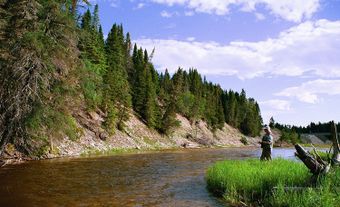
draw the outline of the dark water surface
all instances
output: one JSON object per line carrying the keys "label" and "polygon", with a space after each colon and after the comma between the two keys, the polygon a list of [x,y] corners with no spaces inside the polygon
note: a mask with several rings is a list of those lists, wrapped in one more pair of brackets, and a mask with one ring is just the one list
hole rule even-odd
{"label": "dark water surface", "polygon": [[[149,153],[83,158],[59,159],[29,162],[18,165],[9,165],[0,169],[0,206],[98,206],[175,206],[223,206],[222,202],[207,192],[204,177],[206,169],[216,161],[228,159],[243,159],[249,157],[259,157],[261,149],[249,148],[229,148],[225,149],[205,149],[166,151],[155,153]],[[289,158],[293,158],[294,149],[274,149],[273,155]]]}

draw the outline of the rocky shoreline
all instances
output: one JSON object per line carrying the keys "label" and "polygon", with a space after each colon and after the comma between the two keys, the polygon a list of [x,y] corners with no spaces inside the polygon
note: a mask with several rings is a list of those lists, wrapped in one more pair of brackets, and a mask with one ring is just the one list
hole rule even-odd
{"label": "rocky shoreline", "polygon": [[7,146],[0,163],[0,165],[15,164],[31,160],[48,159],[64,157],[71,157],[92,154],[114,154],[118,152],[131,151],[137,151],[164,150],[169,149],[213,147],[231,147],[258,146],[259,137],[255,138],[245,136],[236,129],[226,124],[222,129],[218,129],[212,132],[204,121],[199,121],[192,123],[183,116],[177,115],[177,119],[180,123],[180,126],[174,129],[170,136],[161,135],[157,131],[149,129],[145,124],[133,114],[130,115],[130,119],[126,122],[126,126],[123,131],[116,130],[115,135],[111,136],[107,135],[102,127],[103,115],[99,112],[93,112],[89,113],[81,111],[74,115],[76,118],[78,127],[81,134],[79,140],[72,140],[67,137],[57,140],[50,140],[50,145],[43,148],[39,148],[34,156],[27,156],[15,150],[14,146],[10,144]]}

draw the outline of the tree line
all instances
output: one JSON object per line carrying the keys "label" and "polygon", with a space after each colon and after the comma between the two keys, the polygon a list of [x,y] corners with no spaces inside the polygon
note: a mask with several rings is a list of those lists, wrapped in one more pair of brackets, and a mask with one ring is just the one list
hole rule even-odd
{"label": "tree line", "polygon": [[[124,127],[124,123],[128,118],[131,107],[149,127],[167,133],[172,126],[176,125],[175,114],[178,113],[186,117],[193,122],[203,119],[213,129],[221,129],[227,123],[238,128],[247,135],[258,135],[262,124],[259,105],[253,98],[247,98],[244,90],[240,93],[232,91],[225,91],[218,85],[208,81],[199,74],[197,70],[192,68],[187,71],[180,68],[171,76],[167,70],[161,73],[156,71],[151,61],[154,51],[149,55],[147,50],[132,44],[130,34],[124,33],[123,26],[115,24],[104,41],[98,15],[98,5],[96,5],[93,12],[87,10],[81,19],[81,28],[83,36],[80,42],[84,62],[88,62],[89,79],[83,85],[89,106],[102,108],[109,114],[105,122],[108,129],[114,129],[114,124],[119,128]],[[100,80],[100,83],[93,80]],[[94,87],[85,87],[89,85]]]}
{"label": "tree line", "polygon": [[175,114],[180,114],[186,117],[193,123],[203,119],[212,130],[220,129],[227,123],[241,130],[245,135],[257,136],[261,130],[262,120],[259,105],[253,98],[247,98],[245,91],[237,92],[224,90],[217,84],[207,81],[196,69],[192,68],[187,71],[181,68],[171,75],[167,70],[160,73],[153,67],[152,60],[155,51],[148,51],[131,42],[130,34],[125,32],[122,25],[114,24],[105,40],[100,22],[98,4],[94,8],[92,12],[89,8],[82,14],[76,14],[74,1],[62,0],[49,1],[37,0],[26,0],[18,1],[0,0],[0,40],[1,62],[0,80],[1,92],[0,118],[1,152],[6,143],[11,142],[28,153],[33,142],[47,144],[52,136],[57,137],[64,133],[68,136],[75,139],[81,135],[76,126],[75,111],[82,109],[90,111],[99,109],[105,113],[104,127],[110,134],[114,134],[116,129],[123,130],[130,115],[134,112],[148,127],[168,135],[173,127],[179,126]]}
{"label": "tree line", "polygon": [[[326,133],[329,134],[331,131],[334,124],[333,121],[331,121],[323,123],[319,122],[317,123],[311,122],[309,125],[305,126],[297,126],[293,125],[281,124],[275,121],[273,117],[271,117],[269,126],[280,130],[282,134],[281,139],[281,140],[285,141],[289,141],[290,140],[294,143],[300,142],[300,138],[301,134]],[[337,128],[339,128],[340,127],[340,123],[336,123]],[[331,139],[330,135],[328,139]]]}

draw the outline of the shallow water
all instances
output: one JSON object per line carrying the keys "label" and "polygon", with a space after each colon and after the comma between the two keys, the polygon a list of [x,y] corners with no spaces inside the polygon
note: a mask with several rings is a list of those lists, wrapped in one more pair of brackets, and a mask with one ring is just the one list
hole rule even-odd
{"label": "shallow water", "polygon": [[[223,206],[222,202],[207,192],[204,176],[206,170],[210,165],[219,160],[232,159],[241,159],[260,156],[260,149],[250,148],[228,148],[226,149],[201,149],[168,151],[149,153],[122,155],[98,157],[59,159],[28,162],[23,164],[6,166],[0,170],[0,206],[127,206]],[[273,149],[273,157],[279,156],[294,159],[294,149]]]}

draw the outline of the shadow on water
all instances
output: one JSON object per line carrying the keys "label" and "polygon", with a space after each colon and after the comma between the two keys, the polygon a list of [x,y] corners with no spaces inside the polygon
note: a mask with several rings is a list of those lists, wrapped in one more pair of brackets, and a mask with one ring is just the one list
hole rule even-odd
{"label": "shadow on water", "polygon": [[[60,159],[30,162],[19,165],[6,166],[0,170],[0,206],[223,206],[223,204],[206,190],[204,175],[207,168],[216,161],[228,159],[241,159],[260,156],[260,149],[248,148],[229,148],[225,149],[210,149],[182,150],[153,153],[136,154],[102,157],[67,159]],[[293,159],[295,149],[274,149],[273,157],[279,156]]]}

